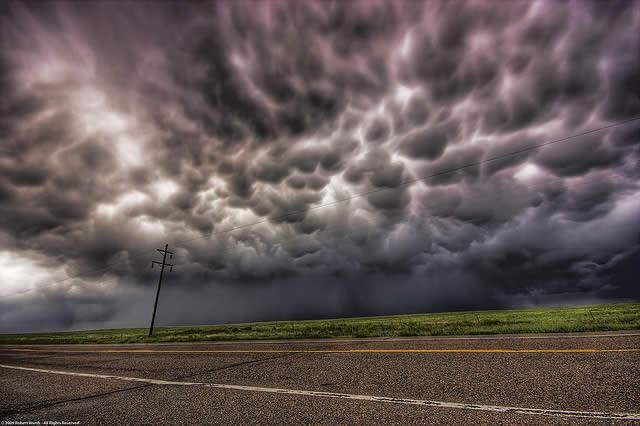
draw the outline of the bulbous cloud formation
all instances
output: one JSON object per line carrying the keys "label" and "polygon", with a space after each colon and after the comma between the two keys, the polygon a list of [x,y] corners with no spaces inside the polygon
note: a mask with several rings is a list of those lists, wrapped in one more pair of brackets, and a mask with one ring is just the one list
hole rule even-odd
{"label": "bulbous cloud formation", "polygon": [[489,1],[275,1],[157,2],[4,2],[0,9],[2,43],[0,57],[0,330],[5,331],[146,325],[158,272],[149,268],[158,248],[169,242],[176,266],[163,285],[158,316],[159,324],[184,324],[433,311],[450,309],[515,307],[634,299],[640,296],[634,277],[640,254],[640,190],[637,172],[640,159],[640,120],[535,149],[531,147],[640,116],[640,3],[628,1],[511,1],[498,5]]}

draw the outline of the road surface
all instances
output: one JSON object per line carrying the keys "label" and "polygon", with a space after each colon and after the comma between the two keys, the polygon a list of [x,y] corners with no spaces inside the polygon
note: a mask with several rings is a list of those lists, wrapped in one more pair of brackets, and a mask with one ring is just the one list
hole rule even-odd
{"label": "road surface", "polygon": [[577,334],[351,339],[280,341],[111,345],[0,346],[0,419],[9,425],[21,422],[65,422],[69,424],[206,423],[225,424],[288,423],[370,424],[379,423],[448,423],[547,424],[640,423],[640,330],[634,331]]}

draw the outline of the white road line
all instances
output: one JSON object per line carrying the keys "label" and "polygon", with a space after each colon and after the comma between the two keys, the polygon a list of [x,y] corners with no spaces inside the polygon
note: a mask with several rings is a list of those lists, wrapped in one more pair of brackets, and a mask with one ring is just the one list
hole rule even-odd
{"label": "white road line", "polygon": [[6,365],[0,364],[0,367],[4,368],[46,373],[83,377],[139,382],[157,385],[194,386],[260,392],[332,398],[367,401],[434,407],[496,412],[515,414],[533,415],[610,420],[640,420],[640,413],[620,413],[558,410],[486,405],[411,399],[337,393],[275,388],[222,384],[191,382],[182,382],[130,377],[71,372]]}

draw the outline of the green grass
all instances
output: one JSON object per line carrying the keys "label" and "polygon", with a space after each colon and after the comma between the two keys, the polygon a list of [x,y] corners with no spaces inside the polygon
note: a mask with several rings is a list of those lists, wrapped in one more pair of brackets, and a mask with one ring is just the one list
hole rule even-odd
{"label": "green grass", "polygon": [[498,311],[473,311],[319,320],[267,322],[189,327],[156,327],[152,338],[147,337],[148,329],[116,329],[50,333],[8,334],[0,335],[0,344],[46,344],[182,342],[269,339],[418,336],[465,335],[484,334],[575,332],[640,329],[640,303],[626,303],[588,306]]}

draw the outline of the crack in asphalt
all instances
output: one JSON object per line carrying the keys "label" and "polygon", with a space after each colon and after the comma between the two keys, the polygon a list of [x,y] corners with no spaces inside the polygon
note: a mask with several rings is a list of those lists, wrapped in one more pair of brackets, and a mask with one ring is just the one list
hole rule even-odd
{"label": "crack in asphalt", "polygon": [[[488,411],[495,412],[519,414],[601,419],[620,420],[640,420],[640,414],[636,413],[591,412],[585,411],[573,411],[519,407],[501,406],[424,400],[408,399],[392,397],[324,392],[291,389],[208,383],[184,382],[174,382],[162,380],[128,377],[111,376],[37,369],[0,364],[0,367],[22,370],[42,372],[56,374],[132,381],[148,383],[150,385],[163,385],[196,386],[259,392],[293,395],[299,395],[334,398],[346,400],[375,401],[389,403],[447,408]],[[132,388],[109,392],[110,393],[120,392],[133,389]],[[89,399],[89,396],[74,399],[76,400]],[[255,362],[268,361],[268,360],[256,360]]]}
{"label": "crack in asphalt", "polygon": [[195,374],[177,377],[168,380],[170,381],[174,381],[188,378],[192,378],[201,375],[233,368],[244,365],[254,364],[258,364],[264,362],[276,359],[297,355],[300,353],[285,353],[287,354],[275,356],[258,360],[245,361],[237,363],[222,367],[220,367],[200,372]]}
{"label": "crack in asphalt", "polygon": [[11,415],[35,411],[41,409],[63,404],[71,402],[75,402],[85,400],[96,398],[122,392],[126,392],[138,389],[154,386],[156,386],[152,384],[147,384],[124,389],[120,389],[112,391],[96,394],[88,395],[81,397],[68,399],[66,400],[53,402],[39,405],[7,410],[0,412],[0,418],[5,418]]}
{"label": "crack in asphalt", "polygon": [[[74,402],[97,398],[123,392],[126,392],[159,385],[151,384],[145,384],[138,386],[95,394],[74,398],[42,404],[6,410],[7,411],[0,411],[0,418],[5,418],[12,415],[35,411],[41,409],[64,404]],[[233,368],[244,365],[261,363],[276,359],[297,355],[296,353],[287,353],[287,354],[270,357],[257,360],[245,361],[222,367],[199,372],[195,374],[176,377],[167,380],[169,381],[175,381],[190,378],[209,373]]]}

